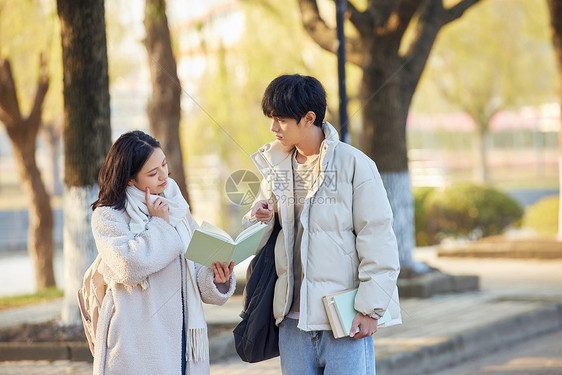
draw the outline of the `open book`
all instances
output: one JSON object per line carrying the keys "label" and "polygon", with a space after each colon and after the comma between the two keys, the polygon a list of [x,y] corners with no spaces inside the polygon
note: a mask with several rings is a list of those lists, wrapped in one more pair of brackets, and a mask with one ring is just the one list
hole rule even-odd
{"label": "open book", "polygon": [[200,228],[195,230],[184,256],[190,260],[208,267],[212,269],[212,263],[217,262],[225,262],[228,264],[233,260],[235,265],[255,254],[265,231],[268,225],[261,223],[257,223],[247,228],[239,234],[234,241],[230,235],[223,230],[207,222],[203,222]]}
{"label": "open book", "polygon": [[[335,338],[339,338],[349,336],[354,318],[358,312],[354,308],[355,299],[357,292],[357,288],[353,289],[350,289],[327,295],[322,298],[327,315]],[[391,319],[388,310],[378,321],[378,327],[382,326]]]}

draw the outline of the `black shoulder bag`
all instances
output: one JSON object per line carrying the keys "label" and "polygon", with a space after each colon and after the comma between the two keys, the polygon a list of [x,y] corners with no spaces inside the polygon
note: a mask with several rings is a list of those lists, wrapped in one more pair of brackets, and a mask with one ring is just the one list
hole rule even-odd
{"label": "black shoulder bag", "polygon": [[241,359],[246,362],[254,363],[279,356],[278,340],[279,336],[279,330],[275,323],[275,319],[273,315],[273,304],[274,290],[277,277],[275,266],[274,250],[277,237],[281,229],[277,214],[275,214],[273,230],[266,244],[252,260],[249,267],[251,272],[245,287],[244,308],[240,315],[243,320],[233,329],[236,350]]}

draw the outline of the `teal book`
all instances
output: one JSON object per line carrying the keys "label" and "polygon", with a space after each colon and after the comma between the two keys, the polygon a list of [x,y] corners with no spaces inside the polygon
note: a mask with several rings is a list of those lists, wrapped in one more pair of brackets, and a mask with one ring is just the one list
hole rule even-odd
{"label": "teal book", "polygon": [[[353,321],[358,312],[354,309],[355,299],[357,292],[357,288],[353,289],[347,290],[322,297],[330,323],[335,338],[349,336]],[[383,325],[391,319],[388,311],[378,320],[378,326]]]}
{"label": "teal book", "polygon": [[223,230],[207,222],[203,222],[200,228],[195,230],[186,251],[185,256],[188,259],[212,269],[212,263],[217,262],[229,264],[232,260],[236,265],[255,254],[268,225],[261,223],[257,223],[247,228],[243,231],[234,239],[227,233]]}

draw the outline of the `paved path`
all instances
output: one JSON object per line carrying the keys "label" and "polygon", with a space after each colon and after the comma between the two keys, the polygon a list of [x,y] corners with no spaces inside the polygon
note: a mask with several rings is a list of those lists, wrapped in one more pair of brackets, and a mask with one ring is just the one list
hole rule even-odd
{"label": "paved path", "polygon": [[83,375],[92,375],[92,368],[91,364],[83,362],[57,361],[52,362],[46,361],[23,361],[9,362],[0,362],[0,375],[60,375],[64,374]]}
{"label": "paved path", "polygon": [[[501,351],[480,358],[472,359],[462,364],[433,373],[431,375],[517,375],[522,374],[545,375],[562,375],[562,329],[553,333],[527,340],[517,345],[508,347]],[[0,362],[0,375],[56,375],[63,374],[90,375],[92,370],[91,364],[80,362],[58,361],[52,362],[42,361]],[[234,359],[211,366],[211,375],[270,375],[281,374],[278,358],[257,364],[250,365]]]}
{"label": "paved path", "polygon": [[[478,274],[481,278],[481,291],[461,294],[440,295],[427,299],[405,299],[401,301],[404,325],[380,330],[375,337],[378,375],[399,374],[415,375],[423,369],[434,370],[462,362],[466,355],[482,356],[487,351],[500,349],[508,342],[512,343],[529,339],[533,335],[560,330],[562,326],[562,260],[546,261],[535,260],[483,259],[471,259],[437,258],[434,251],[427,249],[416,249],[417,260],[424,260],[446,272],[454,274]],[[65,373],[84,374],[91,372],[88,364],[57,361],[51,364],[40,362],[0,362],[0,374],[39,374],[44,375]],[[212,364],[211,374],[236,374],[259,375],[279,374],[279,360],[275,359],[259,364],[246,364],[236,359]],[[241,299],[235,295],[224,307],[205,306],[205,314],[209,323],[233,324],[238,321]],[[8,319],[7,312],[0,312],[0,324],[16,316],[23,319],[46,310],[37,307],[11,312],[13,317]],[[0,284],[18,280],[5,280],[0,271]],[[57,309],[55,300],[51,311],[55,316]],[[406,372],[396,371],[397,367],[404,367]]]}
{"label": "paved path", "polygon": [[[82,375],[92,375],[92,365],[84,362],[56,361],[52,362],[44,361],[19,361],[17,362],[0,362],[0,375],[59,375],[63,374]],[[276,375],[281,373],[278,359],[274,359],[258,364],[248,365],[238,361],[232,361],[217,365],[212,365],[210,375]]]}
{"label": "paved path", "polygon": [[434,373],[431,375],[516,375],[521,374],[544,375],[558,375],[562,374],[562,330],[537,338],[528,340],[524,342],[489,355],[474,359],[463,364]]}
{"label": "paved path", "polygon": [[0,310],[0,329],[12,326],[16,326],[25,323],[38,323],[61,317],[60,316],[62,305],[62,298],[50,301],[33,305],[20,307],[6,310]]}

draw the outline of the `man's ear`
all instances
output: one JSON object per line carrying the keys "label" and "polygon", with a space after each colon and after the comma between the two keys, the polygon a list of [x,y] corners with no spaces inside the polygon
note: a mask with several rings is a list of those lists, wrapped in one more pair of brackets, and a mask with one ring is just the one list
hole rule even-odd
{"label": "man's ear", "polygon": [[308,125],[314,125],[314,120],[315,122],[316,117],[315,113],[313,111],[309,111],[304,115],[305,123]]}

